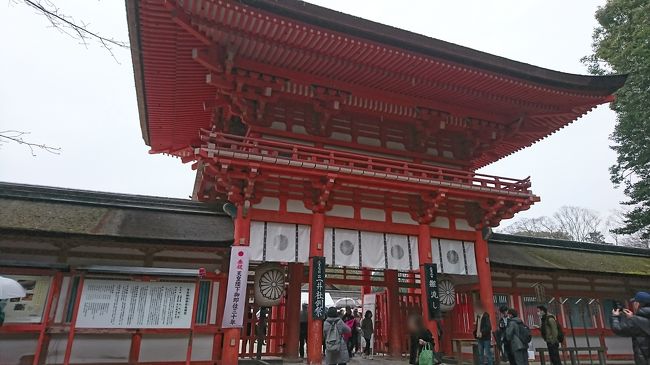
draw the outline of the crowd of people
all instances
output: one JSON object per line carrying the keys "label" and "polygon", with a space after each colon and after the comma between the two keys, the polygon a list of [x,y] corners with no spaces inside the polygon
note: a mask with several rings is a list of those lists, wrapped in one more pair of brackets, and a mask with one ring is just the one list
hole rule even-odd
{"label": "crowd of people", "polygon": [[[532,340],[531,329],[524,323],[515,309],[502,306],[499,310],[501,317],[496,328],[493,332],[490,315],[487,311],[477,316],[474,329],[474,335],[478,344],[479,364],[493,365],[492,341],[494,337],[498,349],[502,356],[502,362],[507,362],[511,365],[528,365],[530,344]],[[341,309],[330,307],[323,328],[323,348],[327,365],[345,364],[354,356],[361,353],[364,358],[370,356],[371,341],[374,330],[371,311],[366,311],[362,318],[361,311],[348,307]],[[636,365],[650,365],[650,294],[639,291],[632,300],[634,311],[617,307],[612,311],[611,323],[612,332],[620,336],[631,337]],[[539,305],[536,310],[541,322],[537,327],[547,347],[551,365],[562,365],[560,347],[564,340],[563,328],[555,316],[549,312],[547,306]],[[410,349],[409,364],[420,364],[419,359],[424,348],[435,348],[433,335],[425,326],[421,315],[415,314],[408,317],[408,327],[410,335]],[[307,308],[304,304],[301,314],[300,333],[300,356],[304,357],[304,348],[307,338]],[[438,357],[434,356],[431,365],[439,363]]]}
{"label": "crowd of people", "polygon": [[[323,330],[323,342],[326,364],[346,364],[349,360],[357,354],[362,354],[363,359],[370,356],[371,341],[374,330],[371,311],[366,311],[362,319],[360,310],[347,307],[341,310],[334,307],[329,308],[327,314],[327,318],[324,323]],[[303,353],[301,348],[300,352]]]}

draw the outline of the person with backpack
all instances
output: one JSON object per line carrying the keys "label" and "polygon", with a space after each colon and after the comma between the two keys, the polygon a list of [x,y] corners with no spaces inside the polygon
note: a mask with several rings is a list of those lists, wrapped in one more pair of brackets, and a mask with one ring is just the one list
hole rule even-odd
{"label": "person with backpack", "polygon": [[629,301],[633,302],[633,308],[635,312],[625,309],[616,308],[612,311],[611,326],[613,332],[618,336],[631,337],[633,346],[635,365],[650,365],[650,294],[646,292],[639,292]]}
{"label": "person with backpack", "polygon": [[512,362],[511,365],[528,365],[528,346],[532,339],[530,329],[518,316],[517,310],[510,308],[507,310],[508,318],[508,324],[506,330],[506,340],[509,344],[513,356],[514,364]]}
{"label": "person with backpack", "polygon": [[485,312],[482,315],[478,316],[475,325],[474,331],[474,335],[478,342],[479,363],[484,364],[493,365],[492,350],[492,330],[490,318],[489,313]]}
{"label": "person with backpack", "polygon": [[334,307],[330,307],[327,312],[327,318],[324,323],[323,328],[323,336],[325,340],[325,365],[339,365],[346,364],[349,360],[349,354],[346,342],[343,340],[343,336],[351,333],[351,329],[340,318],[338,310]]}
{"label": "person with backpack", "polygon": [[543,305],[536,306],[537,307],[541,322],[540,331],[543,338],[547,345],[551,365],[562,365],[559,349],[560,343],[564,342],[564,336],[561,327],[556,318],[556,317],[548,313],[547,307]]}

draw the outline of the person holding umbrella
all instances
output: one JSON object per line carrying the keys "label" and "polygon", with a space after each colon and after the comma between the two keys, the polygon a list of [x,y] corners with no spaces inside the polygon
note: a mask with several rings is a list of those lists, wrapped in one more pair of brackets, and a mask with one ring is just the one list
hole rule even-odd
{"label": "person holding umbrella", "polygon": [[26,292],[22,285],[15,280],[10,278],[0,276],[0,326],[3,325],[5,318],[5,313],[4,309],[7,303],[8,299],[18,298],[22,298],[26,296]]}

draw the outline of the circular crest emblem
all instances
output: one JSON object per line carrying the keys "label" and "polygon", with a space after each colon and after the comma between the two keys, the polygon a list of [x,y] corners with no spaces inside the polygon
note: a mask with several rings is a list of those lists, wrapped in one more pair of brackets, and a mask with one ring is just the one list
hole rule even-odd
{"label": "circular crest emblem", "polygon": [[439,298],[440,296],[441,311],[446,312],[451,311],[454,307],[456,303],[455,289],[453,283],[449,280],[441,280],[438,284]]}
{"label": "circular crest emblem", "polygon": [[289,244],[289,239],[284,235],[280,235],[273,238],[273,246],[279,251],[284,251],[288,248]]}
{"label": "circular crest emblem", "polygon": [[340,250],[343,255],[348,256],[352,255],[354,253],[354,249],[355,249],[354,245],[351,241],[347,240],[345,240],[341,242],[340,246]]}
{"label": "circular crest emblem", "polygon": [[258,266],[255,273],[255,303],[265,307],[277,305],[280,303],[285,291],[285,270],[281,265],[268,263]]}
{"label": "circular crest emblem", "polygon": [[390,250],[391,254],[392,257],[396,259],[400,260],[404,257],[405,253],[403,248],[402,247],[397,245],[393,245]]}
{"label": "circular crest emblem", "polygon": [[448,261],[452,264],[457,264],[459,261],[459,255],[455,250],[451,250],[447,252],[446,256]]}

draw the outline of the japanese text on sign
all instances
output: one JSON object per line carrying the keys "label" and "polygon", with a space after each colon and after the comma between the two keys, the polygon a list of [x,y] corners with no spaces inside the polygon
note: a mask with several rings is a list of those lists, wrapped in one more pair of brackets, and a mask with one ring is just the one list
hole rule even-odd
{"label": "japanese text on sign", "polygon": [[326,314],[325,309],[325,257],[314,257],[313,260],[312,274],[313,286],[313,291],[311,300],[312,306],[312,315],[314,319],[324,319]]}
{"label": "japanese text on sign", "polygon": [[243,314],[246,302],[246,293],[248,278],[249,256],[249,248],[242,246],[233,246],[231,252],[226,301],[224,308],[224,314],[222,324],[222,328],[237,328],[242,327],[243,321]]}
{"label": "japanese text on sign", "polygon": [[195,283],[181,282],[141,282],[135,281],[86,279],[84,282],[76,325],[79,328],[190,328],[194,301]]}
{"label": "japanese text on sign", "polygon": [[427,297],[427,305],[429,313],[429,317],[433,319],[438,318],[440,311],[440,301],[438,289],[437,276],[437,264],[424,264],[425,277],[425,281]]}

